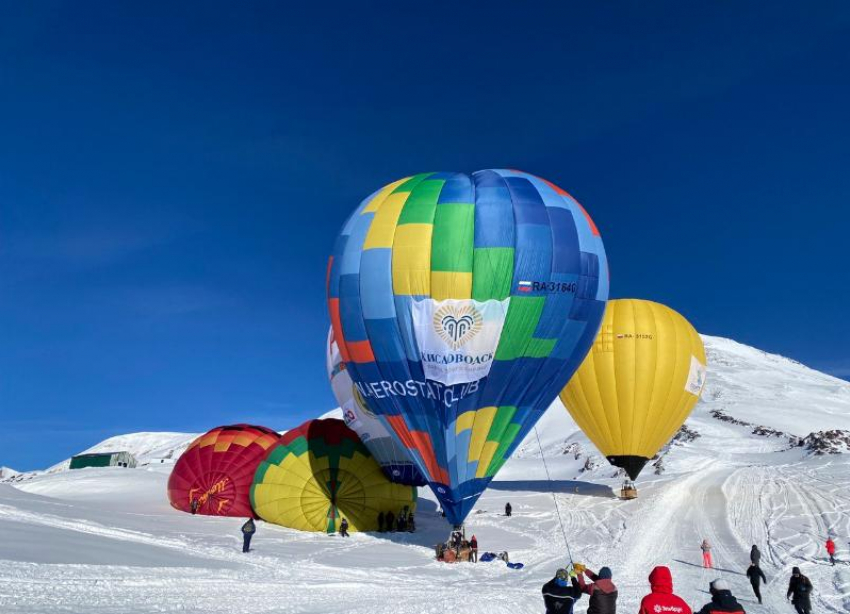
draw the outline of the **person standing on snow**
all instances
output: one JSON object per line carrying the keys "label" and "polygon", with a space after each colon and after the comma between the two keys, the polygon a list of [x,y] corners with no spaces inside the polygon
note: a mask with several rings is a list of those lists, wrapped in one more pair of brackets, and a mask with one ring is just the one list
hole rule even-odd
{"label": "person standing on snow", "polygon": [[683,599],[673,593],[672,574],[667,566],[656,566],[649,575],[651,593],[643,598],[640,605],[639,614],[656,614],[660,612],[675,614],[692,614],[692,610]]}
{"label": "person standing on snow", "polygon": [[349,537],[348,530],[349,524],[346,518],[343,518],[340,524],[339,533],[341,537]]}
{"label": "person standing on snow", "polygon": [[760,564],[761,553],[757,546],[753,544],[750,554],[751,563],[758,567]]}
{"label": "person standing on snow", "polygon": [[542,586],[542,593],[546,610],[546,614],[572,614],[573,609],[575,602],[579,600],[582,594],[580,586],[574,573],[571,578],[566,569],[558,569],[554,578]]}
{"label": "person standing on snow", "polygon": [[709,591],[712,596],[712,600],[704,606],[697,614],[746,614],[744,609],[732,594],[726,582],[719,578],[710,583],[709,587]]}
{"label": "person standing on snow", "polygon": [[510,503],[508,501],[505,506],[505,514],[508,518],[512,515],[512,507]]}
{"label": "person standing on snow", "polygon": [[[589,602],[587,614],[616,614],[616,603],[618,595],[617,587],[612,580],[612,571],[607,567],[602,567],[596,575],[582,564],[574,564],[574,568],[581,591],[589,595]],[[582,575],[586,575],[591,580],[592,584],[586,584]]]}
{"label": "person standing on snow", "polygon": [[387,532],[395,532],[395,519],[394,515],[392,511],[388,511],[385,516],[386,528]]}
{"label": "person standing on snow", "polygon": [[703,568],[713,568],[713,565],[711,553],[711,546],[708,540],[704,539],[700,547],[702,551],[703,559]]}
{"label": "person standing on snow", "polygon": [[199,505],[199,501],[196,497],[191,500],[190,506],[190,510],[192,515],[196,515]]}
{"label": "person standing on snow", "polygon": [[835,544],[831,537],[828,538],[825,544],[826,550],[829,556],[831,564],[834,566],[835,564],[835,557],[834,557],[836,549]]}
{"label": "person standing on snow", "polygon": [[751,563],[750,567],[747,569],[746,574],[749,579],[755,595],[757,598],[759,604],[762,604],[762,599],[760,591],[760,582],[763,581],[767,584],[767,580],[763,572],[757,563]]}
{"label": "person standing on snow", "polygon": [[473,534],[469,542],[470,552],[470,562],[477,563],[478,559],[478,544],[476,536]]}
{"label": "person standing on snow", "polygon": [[241,529],[243,536],[243,553],[249,552],[250,548],[250,543],[254,533],[256,532],[256,527],[253,518],[249,518],[243,525]]}
{"label": "person standing on snow", "polygon": [[791,600],[798,614],[811,614],[811,593],[813,589],[812,583],[806,576],[802,575],[799,567],[793,567],[786,598]]}

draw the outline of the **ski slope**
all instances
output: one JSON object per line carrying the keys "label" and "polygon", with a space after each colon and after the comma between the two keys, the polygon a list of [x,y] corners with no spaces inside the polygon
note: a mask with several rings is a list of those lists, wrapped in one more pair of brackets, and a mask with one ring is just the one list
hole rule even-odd
{"label": "ski slope", "polygon": [[[620,589],[619,612],[634,612],[648,588],[646,575],[658,563],[671,566],[677,591],[695,610],[708,600],[707,581],[722,575],[748,612],[793,612],[784,597],[791,566],[799,565],[814,583],[814,612],[849,612],[850,604],[850,454],[814,456],[787,439],[827,429],[850,430],[850,385],[790,361],[725,339],[706,337],[710,372],[704,397],[687,423],[699,438],[671,446],[662,455],[663,471],[657,476],[649,464],[640,478],[640,499],[622,502],[612,495],[620,480],[579,431],[557,401],[484,494],[467,521],[467,531],[477,534],[481,551],[510,551],[511,560],[526,563],[524,570],[512,571],[501,563],[444,565],[433,560],[433,545],[449,532],[428,489],[421,489],[416,534],[353,534],[350,539],[303,533],[261,523],[250,554],[241,554],[240,519],[189,516],[169,508],[164,489],[172,463],[195,434],[151,433],[120,436],[92,449],[129,449],[145,464],[137,469],[110,468],[63,471],[61,462],[51,473],[18,476],[0,485],[0,613],[140,614],[157,612],[254,613],[435,613],[457,608],[474,614],[543,612],[540,588],[568,558],[555,505],[560,512],[573,558],[595,569],[608,564]],[[756,604],[744,574],[753,542],[763,550],[763,569],[768,577],[763,607]],[[702,570],[699,543],[706,536],[713,544],[716,571]],[[829,531],[834,535],[841,564],[831,568],[822,545]],[[786,435],[753,434],[757,427],[767,427]],[[511,519],[502,514],[507,500],[514,506]],[[540,449],[554,482],[548,483]],[[581,600],[575,611],[585,612],[588,600]],[[716,410],[738,422],[717,419]]]}

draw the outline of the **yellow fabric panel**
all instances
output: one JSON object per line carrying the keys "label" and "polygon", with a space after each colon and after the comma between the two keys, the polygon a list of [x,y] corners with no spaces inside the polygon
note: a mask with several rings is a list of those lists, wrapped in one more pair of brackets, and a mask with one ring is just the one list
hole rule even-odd
{"label": "yellow fabric panel", "polygon": [[455,429],[456,435],[459,435],[462,431],[472,429],[474,423],[476,411],[472,410],[464,413],[456,417],[456,427]]}
{"label": "yellow fabric panel", "polygon": [[431,297],[436,300],[457,299],[470,299],[472,296],[472,272],[456,272],[434,271],[431,274]]}
{"label": "yellow fabric panel", "polygon": [[399,216],[410,192],[391,193],[378,206],[365,239],[363,250],[378,248],[391,248]]}
{"label": "yellow fabric panel", "polygon": [[343,517],[349,521],[349,531],[376,531],[378,513],[390,511],[397,515],[406,506],[413,512],[416,507],[416,488],[392,484],[372,457],[356,452],[351,459],[342,457],[336,473],[338,484],[335,502],[332,498],[328,485],[333,475],[327,457],[316,457],[309,452],[300,456],[288,454],[279,465],[269,464],[261,481],[254,484],[254,503],[257,514],[266,521],[302,531],[325,532],[328,527],[329,513],[333,506],[336,530]]}
{"label": "yellow fabric panel", "polygon": [[609,301],[599,334],[589,354],[559,396],[579,426],[605,456],[635,456],[651,458],[668,442],[688,416],[698,400],[698,396],[686,391],[692,356],[705,366],[705,350],[698,333],[680,314],[659,303],[633,299]]}
{"label": "yellow fabric panel", "polygon": [[393,292],[398,295],[430,295],[431,265],[431,242],[433,230],[433,224],[402,224],[396,228],[392,249],[392,262]]}
{"label": "yellow fabric panel", "polygon": [[475,476],[477,478],[481,478],[485,477],[493,457],[501,442],[499,441],[487,441],[484,445],[481,452],[478,463]]}
{"label": "yellow fabric panel", "polygon": [[364,209],[362,210],[361,215],[364,214],[377,211],[383,202],[398,186],[407,181],[411,177],[408,177],[389,184],[380,189],[373,197]]}
{"label": "yellow fabric panel", "polygon": [[218,431],[214,431],[203,436],[199,439],[199,444],[202,448],[213,444],[217,441]]}
{"label": "yellow fabric panel", "polygon": [[229,439],[223,440],[219,439],[214,446],[214,452],[223,452],[228,450],[233,439]]}
{"label": "yellow fabric panel", "polygon": [[468,455],[468,461],[473,462],[479,460],[493,421],[497,411],[497,407],[493,406],[480,409],[476,411],[472,428],[472,433],[470,439]]}
{"label": "yellow fabric panel", "polygon": [[233,444],[245,447],[249,446],[253,442],[255,441],[255,436],[244,433],[239,433],[232,440]]}

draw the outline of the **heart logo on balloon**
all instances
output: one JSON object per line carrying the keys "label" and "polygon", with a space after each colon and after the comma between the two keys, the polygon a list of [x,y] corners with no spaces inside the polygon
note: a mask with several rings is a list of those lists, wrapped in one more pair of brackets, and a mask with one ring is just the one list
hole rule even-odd
{"label": "heart logo on balloon", "polygon": [[433,320],[434,328],[443,341],[454,350],[458,349],[480,332],[483,319],[480,312],[471,304],[464,304],[460,305],[446,304],[441,307],[434,313]]}

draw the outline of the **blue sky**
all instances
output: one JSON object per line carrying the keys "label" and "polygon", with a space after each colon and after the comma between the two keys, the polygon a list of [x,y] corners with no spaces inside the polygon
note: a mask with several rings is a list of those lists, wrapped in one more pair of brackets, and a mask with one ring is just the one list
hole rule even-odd
{"label": "blue sky", "polygon": [[222,423],[247,420],[285,429],[334,406],[324,370],[326,260],[339,226],[362,198],[387,182],[416,172],[511,167],[542,175],[567,189],[587,207],[603,233],[612,272],[612,296],[657,299],[682,312],[704,333],[727,336],[846,377],[850,375],[850,345],[847,229],[850,225],[850,80],[850,6],[846,3],[496,3],[216,3],[7,2],[0,5],[0,445],[0,463],[25,470],[46,466],[113,434],[142,430],[198,431]]}

